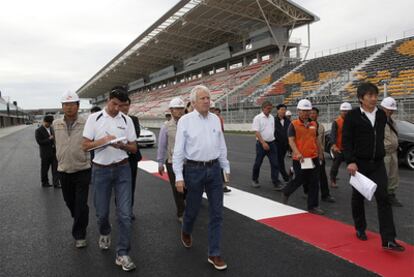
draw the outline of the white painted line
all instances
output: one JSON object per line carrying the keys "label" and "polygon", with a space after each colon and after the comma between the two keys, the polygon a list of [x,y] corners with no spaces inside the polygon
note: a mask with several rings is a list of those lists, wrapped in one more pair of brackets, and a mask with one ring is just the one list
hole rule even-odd
{"label": "white painted line", "polygon": [[[255,220],[292,215],[303,213],[307,212],[269,199],[228,186],[232,191],[224,194],[223,205],[227,208],[245,216]],[[206,200],[207,198],[206,192],[202,195]]]}
{"label": "white painted line", "polygon": [[[245,216],[255,220],[299,214],[303,213],[307,213],[307,211],[301,210],[266,198],[231,187],[231,192],[224,194],[223,205],[227,208]],[[158,163],[150,160],[145,161],[141,161],[137,164],[139,168],[149,173],[153,174],[158,172]],[[202,196],[207,199],[205,192]]]}
{"label": "white painted line", "polygon": [[146,160],[144,161],[140,161],[138,164],[138,168],[139,168],[149,173],[153,174],[158,172],[158,163],[154,161],[150,160]]}

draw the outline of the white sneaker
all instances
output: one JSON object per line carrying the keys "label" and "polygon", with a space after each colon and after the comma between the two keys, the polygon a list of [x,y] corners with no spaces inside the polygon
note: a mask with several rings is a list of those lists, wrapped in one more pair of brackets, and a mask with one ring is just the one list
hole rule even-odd
{"label": "white sneaker", "polygon": [[98,243],[100,248],[100,249],[104,250],[108,250],[110,247],[111,243],[111,239],[110,235],[100,235]]}
{"label": "white sneaker", "polygon": [[82,240],[75,240],[75,247],[78,248],[83,248],[87,246],[87,241],[84,239],[80,239]]}
{"label": "white sneaker", "polygon": [[122,256],[117,256],[115,261],[116,265],[121,266],[124,271],[131,271],[135,269],[136,267],[129,255],[124,255]]}

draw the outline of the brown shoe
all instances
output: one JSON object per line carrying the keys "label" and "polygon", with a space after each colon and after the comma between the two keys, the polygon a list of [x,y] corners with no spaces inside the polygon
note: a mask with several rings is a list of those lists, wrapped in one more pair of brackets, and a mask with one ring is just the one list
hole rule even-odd
{"label": "brown shoe", "polygon": [[209,256],[208,258],[208,262],[212,264],[217,270],[223,270],[227,269],[227,265],[224,261],[220,256]]}
{"label": "brown shoe", "polygon": [[181,232],[181,240],[184,246],[184,247],[189,248],[192,246],[192,238],[191,234],[187,234],[183,232]]}

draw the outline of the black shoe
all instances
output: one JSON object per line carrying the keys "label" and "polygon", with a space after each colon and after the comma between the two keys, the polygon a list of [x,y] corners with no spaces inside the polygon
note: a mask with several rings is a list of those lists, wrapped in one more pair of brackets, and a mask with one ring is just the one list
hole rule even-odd
{"label": "black shoe", "polygon": [[358,231],[357,229],[356,234],[357,238],[362,241],[367,241],[368,239],[366,234],[365,231]]}
{"label": "black shoe", "polygon": [[48,183],[44,183],[43,182],[42,187],[51,187],[52,185]]}
{"label": "black shoe", "polygon": [[226,193],[231,192],[231,188],[230,190],[226,185],[223,189],[223,192]]}
{"label": "black shoe", "polygon": [[253,180],[252,183],[252,187],[255,188],[259,188],[260,186],[259,182],[257,180]]}
{"label": "black shoe", "polygon": [[131,219],[133,222],[136,218],[135,214],[132,213],[131,215]]}
{"label": "black shoe", "polygon": [[406,249],[401,245],[399,244],[395,241],[389,241],[387,242],[383,242],[382,244],[382,248],[386,250],[396,251],[398,252],[402,252]]}
{"label": "black shoe", "polygon": [[389,197],[391,205],[391,206],[396,207],[403,207],[402,203],[400,202],[399,201],[395,196],[396,195],[390,195]]}
{"label": "black shoe", "polygon": [[274,187],[273,190],[277,191],[281,191],[284,187],[284,186],[278,179],[274,184],[273,182]]}
{"label": "black shoe", "polygon": [[61,188],[61,187],[60,183],[56,183],[58,184],[54,184],[54,188]]}
{"label": "black shoe", "polygon": [[325,214],[323,210],[318,207],[315,207],[313,208],[309,210],[308,209],[309,213],[310,213],[318,215],[323,215]]}
{"label": "black shoe", "polygon": [[335,198],[329,195],[327,196],[322,198],[322,201],[331,203],[335,203],[336,202]]}

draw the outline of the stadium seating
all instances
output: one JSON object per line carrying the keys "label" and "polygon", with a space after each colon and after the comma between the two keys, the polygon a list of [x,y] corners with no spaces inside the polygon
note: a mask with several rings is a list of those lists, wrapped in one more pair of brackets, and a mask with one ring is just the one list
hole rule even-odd
{"label": "stadium seating", "polygon": [[256,103],[258,104],[269,96],[276,95],[284,95],[285,97],[284,104],[290,104],[298,98],[317,94],[321,87],[330,80],[336,78],[340,72],[351,70],[381,48],[384,44],[379,44],[372,46],[350,51],[314,59],[308,61],[296,70],[289,73],[281,80],[272,84],[262,97],[258,99]]}
{"label": "stadium seating", "polygon": [[[301,62],[292,62],[263,77],[254,85],[229,96],[223,100],[222,96],[249,79],[273,60],[268,60],[246,66],[224,71],[199,78],[194,78],[173,84],[164,85],[152,90],[135,92],[131,95],[132,99],[131,112],[141,117],[161,117],[168,108],[168,103],[173,97],[180,96],[183,100],[188,101],[190,89],[198,84],[203,84],[210,88],[213,102],[221,98],[220,104],[224,103],[231,108],[238,108],[241,104],[247,107],[260,105],[263,101],[268,100],[278,103],[292,104],[298,99],[303,97],[326,96],[339,96],[331,94],[333,87],[343,100],[355,97],[356,86],[363,81],[369,81],[379,85],[380,90],[383,94],[383,83],[385,79],[388,83],[388,94],[395,97],[406,97],[414,94],[414,38],[407,38],[386,44],[380,44]],[[337,82],[337,87],[333,86],[333,82]],[[339,79],[346,75],[344,80]]]}
{"label": "stadium seating", "polygon": [[[197,85],[202,84],[208,87],[211,91],[211,98],[213,102],[225,93],[235,87],[247,80],[257,72],[272,60],[266,60],[243,67],[229,70],[199,78],[193,80],[189,80],[149,91],[142,91],[131,94],[131,103],[130,113],[142,117],[152,118],[162,116],[168,109],[168,104],[171,99],[178,96],[182,98],[184,101],[188,101],[191,88]],[[247,93],[240,97],[247,97]]]}
{"label": "stadium seating", "polygon": [[355,96],[357,86],[362,82],[368,81],[377,84],[380,90],[380,94],[383,94],[384,90],[383,82],[387,82],[388,84],[387,89],[388,95],[395,97],[406,97],[414,94],[414,37],[397,40],[394,45],[365,66],[354,75],[356,80],[346,86],[344,93],[346,97],[350,98]]}

